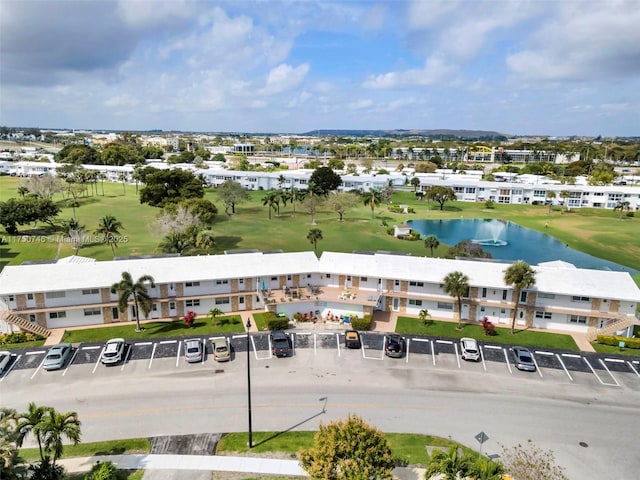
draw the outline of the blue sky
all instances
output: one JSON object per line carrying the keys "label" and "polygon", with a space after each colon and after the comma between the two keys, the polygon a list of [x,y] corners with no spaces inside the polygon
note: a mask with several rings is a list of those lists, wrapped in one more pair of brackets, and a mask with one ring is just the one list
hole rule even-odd
{"label": "blue sky", "polygon": [[234,131],[299,133],[316,129],[477,129],[524,135],[640,135],[640,0],[476,0],[372,1],[252,0],[219,1],[197,0],[0,0],[0,125],[82,129]]}

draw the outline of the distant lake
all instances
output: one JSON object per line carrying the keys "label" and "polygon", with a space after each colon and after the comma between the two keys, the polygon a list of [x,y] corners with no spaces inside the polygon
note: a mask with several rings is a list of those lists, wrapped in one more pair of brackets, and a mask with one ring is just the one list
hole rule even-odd
{"label": "distant lake", "polygon": [[474,219],[467,220],[411,220],[407,222],[413,230],[418,232],[423,236],[434,235],[443,243],[454,245],[465,240],[473,240],[481,244],[484,250],[492,255],[493,259],[514,261],[523,260],[532,265],[555,260],[561,260],[572,264],[579,268],[616,271],[624,271],[633,274],[637,273],[634,269],[612,262],[598,258],[570,248],[553,237],[511,222],[506,222],[498,220]]}

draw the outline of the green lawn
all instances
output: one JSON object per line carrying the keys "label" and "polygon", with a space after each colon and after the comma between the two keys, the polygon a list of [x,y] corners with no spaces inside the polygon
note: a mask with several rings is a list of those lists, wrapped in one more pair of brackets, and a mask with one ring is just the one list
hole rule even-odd
{"label": "green lawn", "polygon": [[196,318],[192,328],[187,327],[183,320],[151,322],[142,324],[144,331],[140,332],[135,331],[136,325],[134,321],[109,327],[90,328],[66,331],[63,337],[64,342],[76,343],[107,340],[113,338],[137,339],[160,338],[179,336],[189,336],[208,335],[243,332],[244,328],[241,315],[220,316],[213,320],[204,317]]}
{"label": "green lawn", "polygon": [[30,348],[42,346],[45,342],[45,339],[35,341],[19,343],[15,344],[0,344],[0,350],[8,350],[22,348]]}
{"label": "green lawn", "polygon": [[579,349],[571,335],[517,329],[515,334],[511,336],[509,328],[496,327],[496,336],[485,336],[481,324],[463,324],[463,330],[457,330],[457,322],[431,321],[427,326],[416,318],[398,317],[396,328],[396,333],[436,336],[455,338],[470,337],[487,342],[525,345],[578,351]]}
{"label": "green lawn", "polygon": [[640,349],[633,349],[625,347],[624,349],[620,349],[619,347],[615,346],[600,344],[596,342],[592,342],[591,344],[598,353],[623,355],[640,357]]}
{"label": "green lawn", "polygon": [[[134,439],[117,440],[98,442],[81,443],[77,445],[68,445],[64,446],[62,458],[81,457],[87,457],[101,455],[135,454],[148,453],[151,451],[151,445],[148,439],[144,438],[132,438]],[[38,448],[23,448],[18,450],[20,455],[25,461],[35,461],[40,459]]]}

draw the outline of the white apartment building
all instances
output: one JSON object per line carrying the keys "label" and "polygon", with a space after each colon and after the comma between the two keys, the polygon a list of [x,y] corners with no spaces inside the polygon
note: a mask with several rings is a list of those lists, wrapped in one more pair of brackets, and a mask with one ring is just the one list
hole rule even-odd
{"label": "white apartment building", "polygon": [[640,297],[640,290],[628,273],[579,269],[563,262],[553,262],[536,266],[536,286],[522,292],[519,299],[513,298],[513,288],[504,282],[504,272],[510,264],[407,256],[387,253],[348,253],[326,252],[318,259],[313,252],[251,252],[218,255],[129,259],[99,262],[80,257],[71,257],[55,263],[14,266],[6,266],[0,273],[0,319],[12,314],[41,327],[55,328],[129,321],[135,316],[133,302],[124,313],[117,310],[118,296],[110,292],[111,285],[120,281],[123,272],[129,272],[134,280],[144,275],[151,275],[155,282],[148,286],[154,305],[147,318],[181,318],[190,310],[203,316],[216,307],[225,313],[259,309],[292,316],[298,313],[325,319],[356,315],[361,317],[385,310],[416,317],[425,308],[434,319],[455,319],[457,314],[456,300],[443,290],[444,277],[455,270],[468,275],[470,288],[462,303],[462,318],[478,322],[486,317],[498,325],[508,325],[516,307],[517,325],[570,332],[630,334],[632,326],[638,323],[635,314]]}

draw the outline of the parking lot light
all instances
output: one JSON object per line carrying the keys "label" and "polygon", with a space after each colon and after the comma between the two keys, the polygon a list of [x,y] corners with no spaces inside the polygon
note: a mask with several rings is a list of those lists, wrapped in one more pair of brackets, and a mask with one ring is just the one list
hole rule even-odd
{"label": "parking lot light", "polygon": [[248,407],[248,446],[250,449],[253,448],[252,434],[252,418],[251,395],[251,387],[250,364],[250,334],[251,322],[249,317],[246,324],[247,332],[246,340],[247,356],[247,389],[248,399],[247,403]]}

